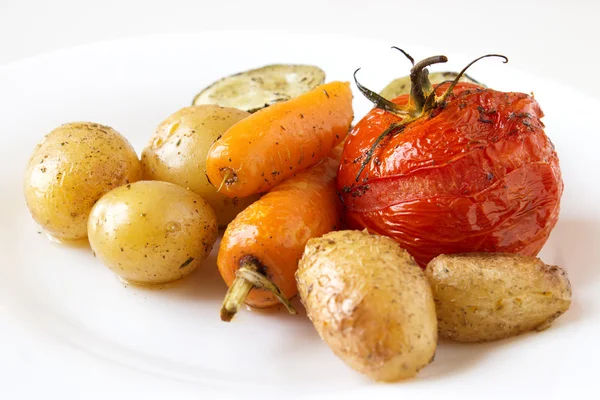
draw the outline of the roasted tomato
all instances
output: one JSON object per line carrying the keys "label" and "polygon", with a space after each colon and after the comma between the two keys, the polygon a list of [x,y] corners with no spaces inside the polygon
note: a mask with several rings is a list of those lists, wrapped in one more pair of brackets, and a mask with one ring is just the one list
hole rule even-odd
{"label": "roasted tomato", "polygon": [[557,155],[540,119],[544,114],[532,95],[521,93],[506,93],[468,83],[446,82],[432,90],[427,78],[427,66],[448,60],[443,56],[434,56],[413,65],[411,94],[401,96],[390,102],[357,83],[362,92],[377,105],[355,127],[347,139],[338,174],[338,189],[345,206],[348,223],[351,227],[389,236],[409,251],[422,267],[437,255],[470,252],[508,252],[534,256],[540,251],[557,221],[563,186]]}

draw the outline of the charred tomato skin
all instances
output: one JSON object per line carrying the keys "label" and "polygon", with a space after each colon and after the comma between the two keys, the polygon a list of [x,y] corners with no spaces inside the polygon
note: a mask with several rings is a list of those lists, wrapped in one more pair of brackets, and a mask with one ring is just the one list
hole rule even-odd
{"label": "charred tomato skin", "polygon": [[[388,135],[377,146],[370,161],[356,180],[363,161],[378,136],[393,123],[402,121],[401,117],[377,108],[372,109],[354,128],[345,144],[336,184],[345,207],[347,221],[350,227],[389,236],[410,252],[420,265],[424,266],[437,255],[470,252],[507,252],[535,256],[541,249],[558,219],[563,185],[558,158],[552,143],[544,132],[543,113],[534,97],[523,93],[501,92],[467,83],[459,83],[448,98],[430,113],[408,124],[401,131]],[[403,106],[410,100],[407,94],[392,101]],[[442,94],[448,85],[442,85],[435,93]]]}

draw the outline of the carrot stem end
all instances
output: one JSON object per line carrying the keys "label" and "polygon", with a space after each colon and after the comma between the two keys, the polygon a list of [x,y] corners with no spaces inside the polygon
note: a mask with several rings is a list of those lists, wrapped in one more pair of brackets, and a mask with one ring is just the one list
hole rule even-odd
{"label": "carrot stem end", "polygon": [[238,312],[252,288],[267,290],[274,294],[281,303],[285,306],[289,313],[294,314],[298,314],[290,302],[283,294],[278,287],[265,276],[258,271],[258,267],[252,262],[246,262],[237,270],[235,280],[228,290],[222,305],[220,313],[221,320],[227,322],[231,321],[234,316]]}

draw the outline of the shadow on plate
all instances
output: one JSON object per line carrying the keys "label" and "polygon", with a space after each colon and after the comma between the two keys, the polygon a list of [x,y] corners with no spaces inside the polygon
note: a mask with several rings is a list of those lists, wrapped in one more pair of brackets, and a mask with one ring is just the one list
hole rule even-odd
{"label": "shadow on plate", "polygon": [[[193,272],[189,275],[179,280],[167,284],[150,287],[138,287],[140,290],[161,291],[166,295],[172,298],[188,301],[209,302],[221,302],[226,294],[227,286],[222,279],[218,270],[216,262],[217,253],[214,249],[207,259]],[[217,242],[215,249],[219,246]]]}
{"label": "shadow on plate", "polygon": [[[502,351],[522,343],[539,340],[536,336],[551,333],[544,331],[540,332],[532,331],[513,337],[489,342],[479,343],[460,343],[451,341],[447,339],[440,339],[437,350],[434,362],[422,370],[416,379],[423,379],[429,381],[437,379],[445,379],[454,375],[461,375],[474,368],[485,358]],[[581,315],[581,307],[572,307],[569,311],[554,322],[548,329],[549,331],[561,329],[561,326],[567,328],[571,322],[565,317],[574,315],[577,320]]]}
{"label": "shadow on plate", "polygon": [[[585,317],[585,308],[577,302],[577,288],[592,284],[600,277],[600,268],[595,268],[594,261],[600,259],[600,246],[596,246],[600,233],[600,222],[595,220],[574,220],[565,219],[558,223],[540,256],[545,262],[559,265],[567,269],[575,292],[574,301],[569,311],[558,319],[550,328],[550,330],[568,326]],[[492,353],[503,350],[521,341],[535,340],[534,335],[546,334],[533,332],[511,338],[487,343],[471,344],[463,344],[441,339],[435,361],[421,372],[417,379],[443,379],[455,375],[460,375],[473,368]],[[292,302],[299,315],[289,315],[282,306],[261,310],[248,308],[241,311],[237,318],[240,323],[245,323],[247,319],[265,320],[261,323],[269,325],[272,330],[279,326],[289,335],[289,342],[294,343],[293,349],[284,348],[275,349],[283,354],[300,352],[310,354],[314,351],[321,351],[326,347],[306,316],[306,312],[297,295]],[[226,293],[227,287],[221,278],[216,266],[216,252],[214,251],[200,268],[188,277],[165,287],[174,296],[190,300],[203,302],[207,300],[220,303]]]}

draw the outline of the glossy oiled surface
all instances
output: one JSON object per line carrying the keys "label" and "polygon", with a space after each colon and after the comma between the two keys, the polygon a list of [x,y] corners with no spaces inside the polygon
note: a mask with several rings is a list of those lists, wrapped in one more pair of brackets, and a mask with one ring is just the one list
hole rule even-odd
{"label": "glossy oiled surface", "polygon": [[64,124],[48,133],[35,148],[28,164],[24,179],[24,187],[25,197],[32,216],[48,234],[61,240],[74,240],[86,238],[87,233],[87,220],[94,203],[105,193],[121,185],[141,179],[141,166],[134,149],[120,133],[109,127],[89,122],[75,122]]}
{"label": "glossy oiled surface", "polygon": [[242,210],[258,198],[257,196],[231,199],[217,192],[216,188],[209,182],[205,172],[207,154],[212,143],[234,124],[251,115],[239,109],[221,107],[214,105],[203,105],[186,107],[175,112],[158,125],[154,134],[142,152],[141,161],[144,179],[159,180],[173,183],[189,189],[199,195],[208,202],[215,212],[220,227],[224,227]]}
{"label": "glossy oiled surface", "polygon": [[96,203],[91,212],[88,223],[88,237],[93,254],[120,277],[129,282],[145,285],[168,283],[188,275],[201,265],[210,252],[217,238],[217,221],[214,211],[201,197],[193,192],[175,184],[159,181],[139,181],[115,189],[106,194]]}
{"label": "glossy oiled surface", "polygon": [[408,253],[389,238],[360,231],[343,230],[329,233],[321,237],[312,239],[308,242],[300,263],[297,274],[298,290],[309,317],[320,335],[334,353],[354,369],[377,381],[392,382],[413,377],[424,367],[432,361],[437,345],[438,334],[434,300],[431,289],[424,273]]}
{"label": "glossy oiled surface", "polygon": [[[431,114],[410,124],[402,131],[385,138],[356,182],[365,155],[380,134],[393,122],[399,122],[401,118],[376,108],[356,125],[345,146],[338,181],[350,225],[393,237],[423,265],[438,254],[479,251],[502,251],[536,255],[545,243],[558,218],[563,185],[557,156],[554,146],[545,133],[540,106],[532,96],[521,93],[504,93],[466,83],[459,83],[445,106],[435,109]],[[399,104],[406,104],[407,95],[394,99]]]}
{"label": "glossy oiled surface", "polygon": [[253,114],[232,127],[212,146],[208,154],[206,164],[206,173],[213,184],[218,186],[226,179],[220,192],[230,197],[242,197],[267,191],[296,173],[314,165],[327,156],[333,148],[345,138],[353,118],[352,95],[349,82],[331,82],[320,86],[294,99],[270,106]]}
{"label": "glossy oiled surface", "polygon": [[[330,231],[340,227],[342,214],[341,204],[335,189],[335,179],[341,150],[338,146],[331,155],[318,164],[280,184],[243,211],[228,225],[220,245],[217,263],[222,276],[229,286],[232,282],[243,258],[251,257],[256,260],[264,270],[265,275],[276,284],[288,299],[298,294],[294,274],[306,243],[310,238],[318,237]],[[245,303],[262,308],[280,303],[273,294],[259,289],[252,289]]]}
{"label": "glossy oiled surface", "polygon": [[536,329],[541,330],[550,327],[554,320],[570,309],[572,293],[571,286],[566,271],[558,266],[548,265],[539,259],[511,253],[467,253],[469,254],[441,255],[429,262],[425,271],[434,295],[440,336],[461,342],[477,342],[502,339]]}

